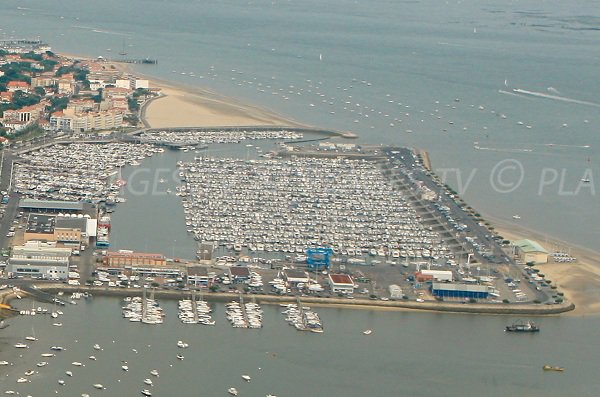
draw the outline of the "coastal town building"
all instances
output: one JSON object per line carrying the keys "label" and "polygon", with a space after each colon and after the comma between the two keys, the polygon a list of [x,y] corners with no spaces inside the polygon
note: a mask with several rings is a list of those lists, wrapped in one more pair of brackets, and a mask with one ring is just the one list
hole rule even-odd
{"label": "coastal town building", "polygon": [[32,241],[38,241],[60,243],[66,246],[75,246],[79,247],[80,244],[89,244],[88,226],[89,220],[84,216],[52,216],[33,213],[28,215],[26,230],[23,237],[25,242]]}
{"label": "coastal town building", "polygon": [[7,264],[7,273],[13,277],[22,276],[29,276],[33,278],[46,279],[55,279],[62,280],[67,279],[69,270],[69,259],[72,252],[70,248],[63,248],[57,247],[55,243],[47,243],[39,241],[31,241],[19,246],[14,246]]}
{"label": "coastal town building", "polygon": [[247,267],[243,266],[233,266],[229,268],[229,277],[234,284],[243,283],[247,282],[250,278],[250,271]]}
{"label": "coastal town building", "polygon": [[431,291],[434,296],[444,298],[462,298],[485,299],[489,298],[489,286],[480,285],[455,283],[436,283],[432,283]]}
{"label": "coastal town building", "polygon": [[123,125],[123,121],[124,111],[120,109],[111,109],[104,111],[79,113],[72,108],[53,113],[50,118],[50,129],[54,131],[73,131],[80,132],[118,128]]}
{"label": "coastal town building", "polygon": [[515,253],[518,258],[524,263],[543,264],[548,262],[548,251],[544,248],[537,242],[532,240],[526,239],[518,240],[512,242],[515,249]]}
{"label": "coastal town building", "polygon": [[195,287],[204,287],[208,288],[214,284],[216,276],[213,272],[208,272],[208,268],[203,266],[191,266],[187,268],[187,284],[191,285]]}
{"label": "coastal town building", "polygon": [[344,274],[328,274],[328,282],[332,292],[334,293],[353,294],[355,286],[351,276]]}
{"label": "coastal town building", "polygon": [[31,92],[30,91],[30,86],[27,82],[21,81],[11,81],[6,84],[6,87],[7,91],[12,92],[21,91],[27,93]]}
{"label": "coastal town building", "polygon": [[120,267],[124,268],[126,267],[165,266],[166,264],[166,258],[163,254],[149,253],[144,253],[125,250],[121,250],[115,252],[111,251],[106,253],[102,259],[103,266],[110,267]]}

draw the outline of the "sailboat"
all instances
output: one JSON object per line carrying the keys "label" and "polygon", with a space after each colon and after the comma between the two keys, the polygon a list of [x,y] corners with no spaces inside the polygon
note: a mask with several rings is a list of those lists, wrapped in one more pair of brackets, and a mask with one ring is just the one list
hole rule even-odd
{"label": "sailboat", "polygon": [[122,49],[119,53],[119,55],[123,55],[121,56],[127,55],[127,52],[125,50],[125,39],[123,39],[123,42]]}
{"label": "sailboat", "polygon": [[4,320],[0,320],[0,329],[4,329],[8,327],[10,325],[6,323],[5,324]]}

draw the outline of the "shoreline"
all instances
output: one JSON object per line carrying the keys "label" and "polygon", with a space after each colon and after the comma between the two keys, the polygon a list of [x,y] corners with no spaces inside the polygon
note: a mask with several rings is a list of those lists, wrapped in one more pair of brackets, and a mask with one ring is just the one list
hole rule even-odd
{"label": "shoreline", "polygon": [[[555,315],[570,311],[576,307],[571,302],[553,305],[525,304],[489,304],[442,302],[418,302],[402,300],[394,301],[368,300],[370,299],[324,298],[306,296],[300,298],[302,302],[323,307],[372,310],[381,310],[421,312],[436,312],[472,314],[511,315],[535,315],[542,316]],[[39,290],[48,293],[56,293],[60,291],[65,293],[82,292],[87,292],[95,296],[123,297],[128,296],[142,296],[143,288],[123,288],[70,286],[61,284],[49,284],[37,287]],[[295,303],[299,297],[293,296],[285,296],[254,294],[242,294],[246,299],[251,298],[263,304]],[[239,299],[240,294],[225,292],[207,292],[201,295],[206,301],[221,302],[226,302]],[[176,299],[189,298],[191,291],[155,290],[154,294],[157,298],[170,299]]]}

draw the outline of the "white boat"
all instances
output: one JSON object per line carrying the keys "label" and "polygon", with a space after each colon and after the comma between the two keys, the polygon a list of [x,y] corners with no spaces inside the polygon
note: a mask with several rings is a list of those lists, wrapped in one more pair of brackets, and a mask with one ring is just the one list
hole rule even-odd
{"label": "white boat", "polygon": [[26,336],[25,339],[29,341],[36,341],[37,339],[36,337],[32,336]]}
{"label": "white boat", "polygon": [[102,390],[106,388],[101,384],[93,384],[93,386],[94,388]]}
{"label": "white boat", "polygon": [[26,378],[20,377],[22,378],[19,378],[17,379],[17,383],[25,383],[30,381]]}
{"label": "white boat", "polygon": [[159,374],[158,370],[154,369],[150,371],[150,374],[157,377],[159,376]]}
{"label": "white boat", "polygon": [[368,335],[372,334],[372,330],[370,329],[368,329],[364,331],[363,332],[364,335]]}
{"label": "white boat", "polygon": [[30,369],[31,370],[27,370],[25,373],[25,376],[30,376],[34,374],[35,372],[34,370]]}
{"label": "white boat", "polygon": [[6,366],[10,364],[9,362],[5,361],[0,361],[0,366]]}
{"label": "white boat", "polygon": [[72,365],[77,366],[82,366],[84,365],[80,362],[72,362]]}
{"label": "white boat", "polygon": [[64,348],[60,346],[53,346],[49,349],[55,351],[60,351],[64,350]]}
{"label": "white boat", "polygon": [[231,387],[227,390],[230,395],[237,396],[238,394],[238,390],[236,389],[237,388]]}
{"label": "white boat", "polygon": [[180,354],[177,354],[177,359],[182,360],[184,359],[184,356]]}
{"label": "white boat", "polygon": [[241,376],[242,378],[243,379],[248,382],[252,379],[251,378],[249,375],[245,375],[245,374]]}
{"label": "white boat", "polygon": [[147,385],[152,386],[153,384],[152,380],[147,378],[148,379],[146,379],[142,382]]}
{"label": "white boat", "polygon": [[42,353],[41,356],[44,357],[53,357],[56,355],[52,353]]}
{"label": "white boat", "polygon": [[189,347],[189,344],[184,342],[180,340],[177,342],[177,346],[180,348],[185,348]]}
{"label": "white boat", "polygon": [[123,365],[121,366],[122,370],[126,371],[130,370],[129,369],[127,365]]}
{"label": "white boat", "polygon": [[44,361],[42,362],[40,362],[36,364],[39,367],[43,367],[47,365],[48,365],[48,363]]}
{"label": "white boat", "polygon": [[142,395],[147,396],[152,396],[152,394],[149,390],[145,389],[144,388],[141,392]]}
{"label": "white boat", "polygon": [[28,348],[28,345],[22,343],[18,343],[13,346],[16,348]]}
{"label": "white boat", "polygon": [[91,360],[95,361],[96,359],[96,357],[92,355],[92,356],[87,357]]}
{"label": "white boat", "polygon": [[516,220],[521,219],[520,215],[519,215],[516,214],[511,217],[514,219],[518,219]]}
{"label": "white boat", "polygon": [[72,377],[73,375],[72,371],[65,371],[65,373],[67,376]]}
{"label": "white boat", "polygon": [[63,385],[65,384],[65,381],[61,379],[59,379],[58,382],[58,384]]}
{"label": "white boat", "polygon": [[101,350],[101,348],[99,344],[94,344],[93,346],[94,350]]}

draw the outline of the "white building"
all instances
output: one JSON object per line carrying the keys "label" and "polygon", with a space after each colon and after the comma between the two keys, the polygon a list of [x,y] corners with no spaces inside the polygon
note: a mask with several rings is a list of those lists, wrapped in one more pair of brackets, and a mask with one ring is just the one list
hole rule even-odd
{"label": "white building", "polygon": [[453,275],[452,271],[436,270],[431,270],[423,269],[425,270],[421,270],[421,274],[425,276],[432,276],[434,281],[448,282],[452,282],[453,280]]}
{"label": "white building", "polygon": [[14,277],[19,276],[30,276],[31,278],[64,280],[68,278],[69,266],[69,259],[71,255],[71,248],[57,248],[55,243],[46,243],[38,241],[28,241],[24,245],[13,247],[11,257],[9,258],[6,271],[10,275]]}
{"label": "white building", "polygon": [[328,281],[332,292],[337,293],[352,294],[355,288],[354,283],[352,279],[349,275],[341,274],[328,274]]}

